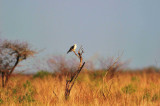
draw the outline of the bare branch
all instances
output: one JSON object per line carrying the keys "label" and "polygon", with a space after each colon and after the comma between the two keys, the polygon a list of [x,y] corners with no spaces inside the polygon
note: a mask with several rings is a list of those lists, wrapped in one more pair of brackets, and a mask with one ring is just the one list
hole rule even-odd
{"label": "bare branch", "polygon": [[82,59],[83,61],[82,55],[84,52],[82,46],[81,46],[78,51],[78,55],[75,51],[73,51],[75,55],[79,58],[80,61],[78,69],[73,75],[74,76],[71,76],[70,80],[66,80],[66,84],[65,93],[65,99],[67,100],[70,94],[70,92],[78,76],[82,69],[85,64],[85,61],[82,65]]}

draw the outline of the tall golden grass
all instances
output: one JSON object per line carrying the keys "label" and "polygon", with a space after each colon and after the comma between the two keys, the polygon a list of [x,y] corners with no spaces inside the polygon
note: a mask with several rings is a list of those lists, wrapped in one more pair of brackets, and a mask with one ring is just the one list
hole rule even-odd
{"label": "tall golden grass", "polygon": [[123,72],[123,71],[116,73],[113,79],[103,82],[103,77],[106,72],[102,70],[100,71],[91,71],[83,70],[78,77],[76,82],[71,92],[68,100],[65,100],[64,95],[65,91],[66,75],[56,74],[58,75],[53,74],[43,73],[35,75],[13,75],[5,88],[0,87],[0,105],[49,105],[54,105],[61,106],[65,105],[72,106],[76,105],[105,106],[132,106],[156,106],[160,105],[160,73],[153,71],[146,71],[149,69],[145,69],[141,71],[129,71]]}

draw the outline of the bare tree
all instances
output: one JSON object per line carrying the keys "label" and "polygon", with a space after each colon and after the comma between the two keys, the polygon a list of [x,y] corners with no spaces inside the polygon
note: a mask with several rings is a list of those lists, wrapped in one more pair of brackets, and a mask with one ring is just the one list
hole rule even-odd
{"label": "bare tree", "polygon": [[[107,70],[106,71],[104,76],[103,77],[103,82],[101,88],[102,88],[102,92],[101,92],[105,100],[106,98],[106,96],[104,92],[104,89],[106,85],[105,83],[112,79],[113,79],[113,78],[118,70],[120,70],[120,68],[121,68],[125,65],[125,61],[124,63],[120,61],[120,59],[123,54],[123,53],[114,60],[114,58],[112,58],[106,61],[107,60],[103,61],[105,60],[100,61],[102,65],[100,66],[103,66],[107,64],[108,63],[109,64],[106,69],[105,68],[104,66],[103,69]],[[111,88],[112,82],[109,88],[109,91],[106,93],[109,94]],[[106,64],[104,63],[107,62]]]}
{"label": "bare tree", "polygon": [[[27,42],[11,41],[5,40],[0,43],[0,71],[2,75],[2,87],[4,87],[7,83],[9,78],[14,70],[20,61],[21,62],[23,60],[27,59],[29,56],[33,56],[36,52],[35,51],[30,49],[28,44]],[[3,78],[7,77],[6,78],[6,79]]]}
{"label": "bare tree", "polygon": [[[80,62],[79,65],[78,70],[74,72],[74,73],[70,78],[70,80],[66,80],[66,84],[65,93],[65,99],[67,100],[70,94],[70,92],[75,82],[75,81],[77,78],[82,69],[85,64],[85,61],[84,63],[83,60],[82,55],[84,52],[82,47],[81,46],[78,52],[78,54],[74,51],[73,51],[75,55],[79,58]],[[83,64],[81,63],[83,62]]]}
{"label": "bare tree", "polygon": [[71,58],[73,59],[66,59],[66,57],[61,55],[56,55],[58,56],[52,56],[48,58],[47,63],[49,70],[52,70],[50,71],[61,73],[61,75],[65,75],[69,73],[67,72],[72,72],[75,68],[76,67],[72,65],[76,65],[77,62],[76,59]]}

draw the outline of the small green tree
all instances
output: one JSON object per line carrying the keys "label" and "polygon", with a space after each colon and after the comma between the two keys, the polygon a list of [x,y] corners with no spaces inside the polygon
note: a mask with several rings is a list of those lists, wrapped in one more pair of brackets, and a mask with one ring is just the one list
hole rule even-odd
{"label": "small green tree", "polygon": [[[27,59],[28,57],[33,56],[36,52],[33,50],[31,50],[27,42],[24,42],[14,41],[5,40],[0,42],[0,71],[2,75],[2,87],[4,87],[7,83],[9,78],[14,70],[20,61],[21,62],[23,60]],[[4,77],[6,77],[5,81],[4,78]]]}

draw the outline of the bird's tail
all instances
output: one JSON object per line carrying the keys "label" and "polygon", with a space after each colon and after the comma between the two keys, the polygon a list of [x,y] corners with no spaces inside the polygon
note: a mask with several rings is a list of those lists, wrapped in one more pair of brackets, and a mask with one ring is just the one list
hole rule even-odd
{"label": "bird's tail", "polygon": [[67,53],[68,54],[70,51],[67,52]]}

